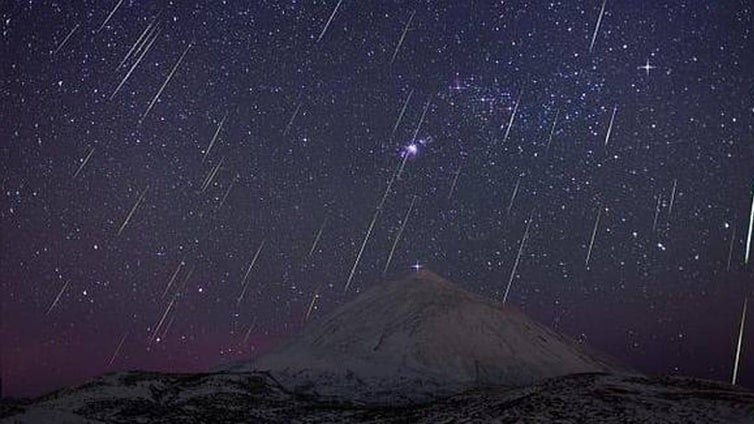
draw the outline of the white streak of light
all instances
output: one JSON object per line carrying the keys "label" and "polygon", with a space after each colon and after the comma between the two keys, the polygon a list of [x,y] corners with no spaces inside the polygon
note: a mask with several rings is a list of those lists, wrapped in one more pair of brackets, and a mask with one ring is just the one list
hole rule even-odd
{"label": "white streak of light", "polygon": [[743,335],[744,330],[744,326],[746,318],[747,306],[748,298],[745,298],[742,311],[739,330],[735,359],[731,383],[733,385],[735,385],[737,381],[738,370],[739,366]]}

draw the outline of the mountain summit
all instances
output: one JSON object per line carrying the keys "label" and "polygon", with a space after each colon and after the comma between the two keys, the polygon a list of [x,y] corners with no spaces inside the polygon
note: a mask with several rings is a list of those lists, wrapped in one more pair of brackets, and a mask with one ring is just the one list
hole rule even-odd
{"label": "mountain summit", "polygon": [[578,344],[529,318],[517,309],[470,293],[428,270],[422,270],[399,280],[378,284],[326,316],[313,321],[285,343],[268,354],[241,366],[241,369],[267,371],[289,389],[324,396],[373,402],[402,400],[417,401],[440,394],[449,394],[472,387],[487,386],[519,387],[529,385],[545,379],[576,373],[616,371],[617,367],[608,361],[587,353]]}

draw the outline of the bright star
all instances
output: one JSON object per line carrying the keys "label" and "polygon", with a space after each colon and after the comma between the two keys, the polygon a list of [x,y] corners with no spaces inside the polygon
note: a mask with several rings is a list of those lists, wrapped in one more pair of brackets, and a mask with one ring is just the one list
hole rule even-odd
{"label": "bright star", "polygon": [[652,65],[651,66],[649,58],[647,58],[646,64],[641,66],[638,66],[637,69],[641,69],[646,71],[647,76],[649,76],[650,72],[651,69],[655,69],[657,67]]}
{"label": "bright star", "polygon": [[424,267],[420,264],[418,260],[417,259],[416,263],[411,266],[412,270],[413,268],[415,272],[417,272]]}

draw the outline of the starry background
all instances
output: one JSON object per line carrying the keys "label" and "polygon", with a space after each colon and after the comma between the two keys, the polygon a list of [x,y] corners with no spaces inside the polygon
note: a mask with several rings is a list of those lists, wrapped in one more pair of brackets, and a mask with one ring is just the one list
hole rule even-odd
{"label": "starry background", "polygon": [[[530,227],[507,300],[536,319],[646,372],[687,375],[729,381],[743,300],[754,282],[754,264],[743,264],[754,173],[754,53],[752,6],[748,1],[608,1],[591,49],[602,1],[294,1],[140,2],[129,1],[1,2],[0,143],[2,151],[2,395],[32,396],[114,370],[198,371],[261,353],[300,328],[315,298],[309,319],[316,319],[382,279],[400,277],[418,263],[477,293],[502,300],[528,223]],[[754,388],[754,339],[745,332],[740,383]],[[393,180],[347,292],[345,286],[377,206]],[[416,200],[385,277],[382,270],[414,196]],[[404,157],[412,142],[418,151]]]}

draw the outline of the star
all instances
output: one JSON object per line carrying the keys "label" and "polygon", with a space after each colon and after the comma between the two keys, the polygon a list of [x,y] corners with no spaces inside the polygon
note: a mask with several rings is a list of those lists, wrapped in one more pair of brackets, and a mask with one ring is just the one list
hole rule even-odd
{"label": "star", "polygon": [[411,265],[411,268],[416,272],[417,272],[423,268],[423,265],[420,264],[418,260],[417,260],[415,264]]}
{"label": "star", "polygon": [[451,91],[459,91],[464,90],[467,88],[461,84],[461,83],[457,76],[454,80],[453,85],[452,85],[449,87]]}
{"label": "star", "polygon": [[651,69],[655,69],[657,67],[652,65],[651,66],[649,58],[647,58],[645,65],[639,66],[638,65],[637,69],[641,69],[646,71],[647,76],[649,76],[650,72]]}

